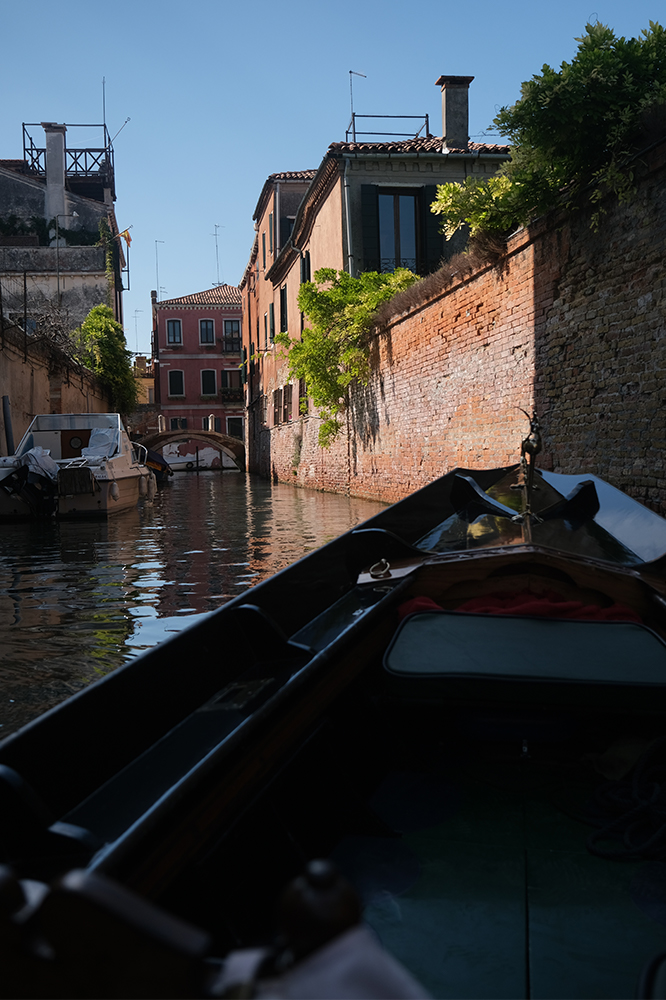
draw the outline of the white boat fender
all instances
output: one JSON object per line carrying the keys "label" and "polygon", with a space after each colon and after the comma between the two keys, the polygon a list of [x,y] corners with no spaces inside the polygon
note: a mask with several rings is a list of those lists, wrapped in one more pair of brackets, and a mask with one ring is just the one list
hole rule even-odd
{"label": "white boat fender", "polygon": [[139,481],[139,495],[144,498],[148,492],[147,477],[142,475]]}
{"label": "white boat fender", "polygon": [[114,501],[118,500],[120,495],[120,491],[117,482],[113,481],[110,486],[109,493],[111,497]]}
{"label": "white boat fender", "polygon": [[148,499],[153,500],[156,494],[157,490],[157,481],[154,473],[151,471],[148,478],[147,491]]}

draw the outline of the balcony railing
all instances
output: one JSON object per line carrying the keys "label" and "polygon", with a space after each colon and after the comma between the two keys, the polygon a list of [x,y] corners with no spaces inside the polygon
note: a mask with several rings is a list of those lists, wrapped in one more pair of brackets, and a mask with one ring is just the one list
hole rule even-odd
{"label": "balcony railing", "polygon": [[221,400],[228,402],[242,402],[244,397],[244,391],[242,387],[223,387],[219,389],[219,396]]}

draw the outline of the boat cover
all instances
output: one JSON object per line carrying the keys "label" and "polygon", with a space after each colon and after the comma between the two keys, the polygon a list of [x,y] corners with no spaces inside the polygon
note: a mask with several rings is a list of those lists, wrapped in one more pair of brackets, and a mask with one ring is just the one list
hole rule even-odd
{"label": "boat cover", "polygon": [[601,685],[660,686],[666,684],[666,645],[659,636],[645,626],[632,622],[551,619],[506,615],[500,616],[441,610],[409,615],[400,625],[385,655],[384,665],[389,674],[406,679],[487,678],[512,681],[538,681]]}

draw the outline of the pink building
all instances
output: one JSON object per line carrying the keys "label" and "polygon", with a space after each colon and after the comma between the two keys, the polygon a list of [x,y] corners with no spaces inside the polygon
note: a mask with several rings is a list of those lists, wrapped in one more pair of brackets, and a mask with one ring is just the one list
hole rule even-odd
{"label": "pink building", "polygon": [[244,398],[241,335],[241,295],[237,286],[221,285],[198,293],[158,302],[155,291],[151,292],[153,320],[153,356],[155,364],[155,401],[160,413],[162,430],[191,430],[190,441],[196,442],[196,430],[208,430],[243,439]]}

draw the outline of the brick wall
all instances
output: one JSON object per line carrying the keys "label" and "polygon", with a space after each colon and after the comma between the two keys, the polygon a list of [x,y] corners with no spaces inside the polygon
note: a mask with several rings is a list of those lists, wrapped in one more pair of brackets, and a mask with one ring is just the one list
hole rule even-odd
{"label": "brick wall", "polygon": [[595,472],[658,510],[666,509],[664,461],[666,438],[666,311],[664,259],[666,224],[666,145],[662,144],[644,158],[638,172],[638,192],[628,205],[609,200],[596,233],[585,210],[567,218],[554,214],[513,236],[500,263],[455,276],[447,289],[380,328],[373,339],[373,377],[367,389],[357,394],[342,433],[327,452],[317,446],[318,419],[312,415],[261,433],[261,471],[283,481],[388,501],[397,500],[454,467],[493,467],[516,462],[528,422],[519,409],[537,408],[544,430],[543,466],[562,472]]}

